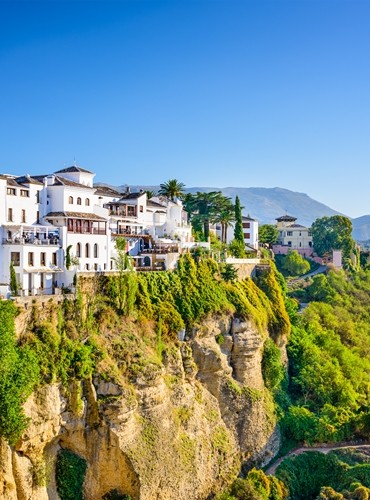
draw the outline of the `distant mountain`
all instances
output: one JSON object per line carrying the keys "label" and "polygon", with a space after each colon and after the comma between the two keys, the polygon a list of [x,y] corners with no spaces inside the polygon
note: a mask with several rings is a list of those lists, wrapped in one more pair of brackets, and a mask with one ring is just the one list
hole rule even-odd
{"label": "distant mountain", "polygon": [[357,241],[365,241],[370,240],[370,215],[367,215],[352,219],[353,229],[353,238]]}
{"label": "distant mountain", "polygon": [[[297,222],[303,225],[310,226],[315,219],[325,216],[340,215],[340,213],[321,203],[309,197],[307,194],[296,192],[281,188],[244,188],[228,187],[224,188],[210,187],[192,187],[185,190],[191,193],[201,192],[220,191],[226,196],[230,197],[234,200],[237,194],[243,207],[243,213],[257,219],[262,224],[267,223],[274,224],[276,218],[288,213],[290,215],[297,217]],[[142,189],[147,190],[158,191],[159,186],[130,186],[132,191]],[[122,191],[126,189],[127,185],[116,188]]]}
{"label": "distant mountain", "polygon": [[[325,216],[342,215],[341,213],[311,198],[306,194],[292,191],[282,188],[244,188],[228,187],[224,188],[210,187],[191,187],[185,191],[195,193],[198,191],[202,192],[219,191],[234,200],[236,195],[240,197],[241,204],[244,208],[243,213],[257,219],[262,224],[267,223],[274,224],[276,218],[288,213],[290,215],[297,217],[297,222],[308,227],[318,218]],[[366,215],[358,218],[352,219],[353,227],[353,238],[358,241],[363,241],[370,240],[370,215]],[[160,186],[138,186],[130,186],[131,191],[137,191],[141,189],[157,192]],[[125,185],[114,188],[123,193],[129,186]]]}

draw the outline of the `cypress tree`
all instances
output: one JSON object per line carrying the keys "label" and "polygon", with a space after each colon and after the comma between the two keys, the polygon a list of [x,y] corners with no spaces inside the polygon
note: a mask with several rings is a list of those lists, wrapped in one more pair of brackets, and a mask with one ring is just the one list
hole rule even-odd
{"label": "cypress tree", "polygon": [[244,238],[242,222],[242,211],[239,198],[240,197],[236,196],[235,201],[235,223],[234,236],[235,240],[236,240],[243,244],[243,248],[244,246]]}
{"label": "cypress tree", "polygon": [[10,287],[12,294],[12,295],[17,296],[18,294],[18,285],[17,281],[16,274],[13,263],[11,261],[10,266]]}

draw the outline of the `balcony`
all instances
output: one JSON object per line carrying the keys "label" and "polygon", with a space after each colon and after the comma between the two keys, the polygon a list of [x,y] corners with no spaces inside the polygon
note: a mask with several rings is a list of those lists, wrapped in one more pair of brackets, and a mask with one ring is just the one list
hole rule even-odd
{"label": "balcony", "polygon": [[16,237],[14,238],[3,238],[2,243],[2,244],[9,245],[37,245],[60,246],[60,239],[56,237],[50,238],[41,238],[43,239],[37,238]]}

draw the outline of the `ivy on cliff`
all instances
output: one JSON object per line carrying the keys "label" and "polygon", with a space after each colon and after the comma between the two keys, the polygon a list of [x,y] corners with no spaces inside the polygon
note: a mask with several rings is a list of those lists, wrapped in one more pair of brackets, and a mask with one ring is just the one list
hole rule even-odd
{"label": "ivy on cliff", "polygon": [[20,435],[27,425],[27,419],[24,414],[22,406],[25,401],[32,391],[39,380],[39,369],[37,357],[35,353],[29,346],[19,347],[16,341],[14,327],[14,320],[17,314],[17,309],[12,302],[6,301],[0,301],[0,361],[1,365],[0,374],[0,435],[4,436],[12,445],[16,442]]}

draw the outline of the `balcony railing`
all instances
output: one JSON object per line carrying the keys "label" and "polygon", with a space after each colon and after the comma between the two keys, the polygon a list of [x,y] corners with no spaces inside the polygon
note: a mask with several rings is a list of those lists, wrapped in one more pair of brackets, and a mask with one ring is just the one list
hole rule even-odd
{"label": "balcony railing", "polygon": [[60,242],[59,238],[52,238],[44,239],[46,238],[41,239],[37,238],[26,238],[22,237],[20,238],[3,238],[2,242],[3,244],[16,245],[50,245],[59,246]]}

